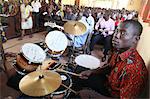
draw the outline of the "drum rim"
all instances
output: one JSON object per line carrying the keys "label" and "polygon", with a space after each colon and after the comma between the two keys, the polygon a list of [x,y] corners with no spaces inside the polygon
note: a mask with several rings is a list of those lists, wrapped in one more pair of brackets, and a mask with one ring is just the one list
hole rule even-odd
{"label": "drum rim", "polygon": [[[51,95],[58,95],[64,93],[68,92],[66,91],[70,89],[64,89],[66,90],[58,91],[56,89],[56,93],[55,90],[52,94],[51,92]],[[70,85],[67,87],[71,88],[73,83],[71,78],[68,74],[64,73],[65,74],[70,78],[69,81],[70,81]],[[57,72],[58,74],[60,73],[58,72]],[[62,71],[61,73],[63,73]],[[61,86],[62,86],[62,85],[61,84]]]}
{"label": "drum rim", "polygon": [[[21,48],[21,52],[24,57],[30,62],[37,63],[42,63],[46,58],[46,54],[44,50],[38,45],[33,43],[25,43]],[[36,61],[29,59],[29,57],[24,54],[23,49],[24,46],[28,44],[29,46],[29,44],[37,47],[43,52],[43,56],[44,56],[43,60],[39,61]]]}

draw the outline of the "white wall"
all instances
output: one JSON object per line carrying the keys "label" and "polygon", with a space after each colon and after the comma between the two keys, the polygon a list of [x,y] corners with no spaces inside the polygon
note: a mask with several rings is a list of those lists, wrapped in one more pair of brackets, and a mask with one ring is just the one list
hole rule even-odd
{"label": "white wall", "polygon": [[[67,5],[74,5],[75,4],[75,0],[62,0],[62,4]],[[56,3],[58,3],[58,0],[55,0]]]}
{"label": "white wall", "polygon": [[143,28],[143,32],[141,36],[141,38],[137,47],[137,49],[140,54],[144,60],[147,67],[148,67],[148,64],[150,68],[150,25],[147,23],[143,23],[140,19],[141,24],[142,22]]}
{"label": "white wall", "polygon": [[92,7],[96,7],[107,8],[111,8],[112,4],[112,0],[80,0],[80,6],[85,6]]}

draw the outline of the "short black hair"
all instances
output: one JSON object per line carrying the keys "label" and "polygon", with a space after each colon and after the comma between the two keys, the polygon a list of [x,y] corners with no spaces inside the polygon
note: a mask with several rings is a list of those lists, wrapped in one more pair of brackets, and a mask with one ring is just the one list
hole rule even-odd
{"label": "short black hair", "polygon": [[124,20],[126,21],[122,22],[123,26],[127,28],[131,26],[133,27],[134,31],[135,34],[139,36],[141,36],[143,29],[143,27],[139,21],[133,20]]}
{"label": "short black hair", "polygon": [[89,12],[86,8],[84,12],[83,11],[83,16],[85,16],[85,17],[89,16]]}

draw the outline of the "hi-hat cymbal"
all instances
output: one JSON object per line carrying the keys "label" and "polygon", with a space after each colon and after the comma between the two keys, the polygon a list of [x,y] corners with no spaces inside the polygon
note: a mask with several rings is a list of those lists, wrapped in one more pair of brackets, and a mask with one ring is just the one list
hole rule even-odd
{"label": "hi-hat cymbal", "polygon": [[69,21],[65,23],[64,26],[64,31],[69,34],[76,35],[76,36],[84,34],[86,31],[86,27],[83,23],[76,21]]}
{"label": "hi-hat cymbal", "polygon": [[62,81],[60,75],[57,73],[52,71],[46,70],[38,70],[40,71],[35,71],[30,73],[22,78],[19,84],[19,87],[21,91],[25,94],[29,96],[44,96],[49,94],[53,92],[57,89],[58,89],[61,84]]}

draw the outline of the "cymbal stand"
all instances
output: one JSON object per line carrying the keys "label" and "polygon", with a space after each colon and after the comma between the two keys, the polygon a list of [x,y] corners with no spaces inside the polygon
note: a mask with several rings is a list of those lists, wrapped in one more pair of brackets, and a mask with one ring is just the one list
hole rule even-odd
{"label": "cymbal stand", "polygon": [[67,65],[69,66],[67,66],[69,71],[74,71],[75,67],[74,69],[75,65],[75,61],[74,63],[75,55],[75,46],[74,42],[75,40],[75,36],[71,39],[70,37],[69,40],[71,41],[71,45],[68,52],[68,60]]}
{"label": "cymbal stand", "polygon": [[75,47],[74,43],[75,39],[75,35],[73,38],[73,41],[71,38],[70,42],[71,40],[71,45],[69,49],[69,54],[68,57],[69,55],[68,64],[73,64],[74,54]]}

